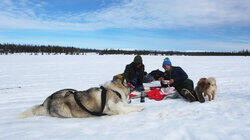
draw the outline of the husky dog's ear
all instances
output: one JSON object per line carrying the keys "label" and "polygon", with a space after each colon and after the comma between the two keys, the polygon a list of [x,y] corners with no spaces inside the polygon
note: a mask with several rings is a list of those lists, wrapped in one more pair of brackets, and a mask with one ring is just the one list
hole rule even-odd
{"label": "husky dog's ear", "polygon": [[118,77],[114,76],[113,77],[112,81],[115,81],[119,79]]}
{"label": "husky dog's ear", "polygon": [[115,81],[120,80],[122,81],[123,77],[123,74],[119,74],[112,77],[114,78],[111,80]]}

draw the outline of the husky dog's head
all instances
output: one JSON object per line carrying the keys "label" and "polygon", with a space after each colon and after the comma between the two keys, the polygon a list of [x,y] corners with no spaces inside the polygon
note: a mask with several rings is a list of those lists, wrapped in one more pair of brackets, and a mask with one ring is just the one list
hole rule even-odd
{"label": "husky dog's head", "polygon": [[118,84],[122,84],[125,88],[129,88],[129,86],[127,80],[123,77],[114,76],[111,82],[117,83]]}
{"label": "husky dog's head", "polygon": [[126,101],[127,101],[129,93],[130,93],[130,89],[126,80],[121,78],[114,77],[111,82],[109,82],[104,85],[106,88],[114,90],[120,93],[122,97],[123,100]]}

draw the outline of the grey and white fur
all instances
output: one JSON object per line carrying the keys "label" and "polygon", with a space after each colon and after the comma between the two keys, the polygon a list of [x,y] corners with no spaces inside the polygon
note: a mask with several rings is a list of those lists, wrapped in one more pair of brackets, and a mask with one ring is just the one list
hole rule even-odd
{"label": "grey and white fur", "polygon": [[[98,87],[94,87],[84,91],[77,91],[73,89],[65,89],[55,92],[51,96],[47,97],[43,104],[33,106],[22,113],[18,118],[25,118],[35,116],[49,116],[63,118],[79,118],[92,117],[94,116],[85,111],[80,107],[79,107],[74,98],[74,94],[77,94],[82,105],[83,105],[90,111],[97,112],[101,112],[101,95],[102,89]],[[127,101],[130,90],[128,86],[126,81],[122,82],[122,80],[117,78],[103,85],[107,91],[106,94],[106,103],[104,108],[103,113],[109,115],[115,115],[126,114],[132,112],[138,112],[143,110],[145,108],[142,106],[137,106],[127,105]],[[114,92],[115,90],[121,94],[121,98]]]}

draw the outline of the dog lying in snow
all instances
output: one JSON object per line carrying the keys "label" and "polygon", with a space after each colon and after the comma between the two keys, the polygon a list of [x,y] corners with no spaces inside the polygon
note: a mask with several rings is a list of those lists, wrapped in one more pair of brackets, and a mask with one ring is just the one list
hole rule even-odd
{"label": "dog lying in snow", "polygon": [[207,94],[210,102],[211,100],[211,94],[212,96],[212,100],[214,100],[216,91],[217,91],[217,87],[215,78],[211,77],[210,78],[206,79],[208,78],[202,78],[198,81],[197,86],[200,86],[201,87],[204,94],[204,96],[205,98]]}
{"label": "dog lying in snow", "polygon": [[35,116],[49,116],[63,118],[82,118],[96,116],[109,115],[113,115],[126,114],[132,112],[138,112],[143,110],[145,108],[142,106],[135,106],[127,105],[128,95],[130,93],[130,89],[125,79],[123,82],[121,79],[115,78],[110,82],[100,87],[93,88],[83,91],[77,91],[73,89],[64,89],[56,92],[50,96],[46,98],[43,104],[33,106],[21,114],[18,118],[23,118]]}

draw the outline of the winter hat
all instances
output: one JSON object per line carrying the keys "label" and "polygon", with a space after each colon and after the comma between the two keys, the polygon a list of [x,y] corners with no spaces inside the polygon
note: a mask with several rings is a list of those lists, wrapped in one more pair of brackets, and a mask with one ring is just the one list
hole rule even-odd
{"label": "winter hat", "polygon": [[166,65],[172,66],[170,59],[167,57],[166,57],[163,62],[162,67],[164,67]]}
{"label": "winter hat", "polygon": [[137,55],[134,59],[134,63],[139,64],[139,63],[142,64],[142,57],[139,55]]}

